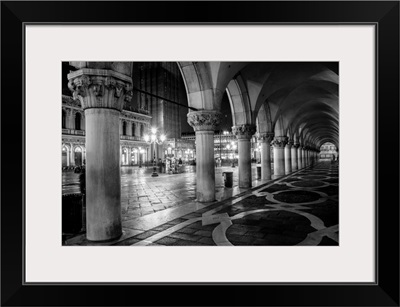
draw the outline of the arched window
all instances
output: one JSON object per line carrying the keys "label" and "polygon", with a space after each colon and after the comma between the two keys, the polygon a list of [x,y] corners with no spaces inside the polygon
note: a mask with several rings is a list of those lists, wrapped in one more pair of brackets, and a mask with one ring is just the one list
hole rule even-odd
{"label": "arched window", "polygon": [[132,134],[131,132],[132,136],[135,136],[135,123],[132,123]]}
{"label": "arched window", "polygon": [[64,110],[62,110],[62,128],[66,128],[66,111]]}
{"label": "arched window", "polygon": [[122,125],[122,134],[125,135],[126,135],[126,122],[124,121]]}
{"label": "arched window", "polygon": [[78,111],[75,116],[75,130],[81,130],[81,115]]}

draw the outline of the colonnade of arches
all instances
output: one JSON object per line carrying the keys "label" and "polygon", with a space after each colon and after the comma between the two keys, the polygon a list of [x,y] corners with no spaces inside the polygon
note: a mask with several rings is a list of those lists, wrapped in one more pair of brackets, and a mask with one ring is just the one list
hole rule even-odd
{"label": "colonnade of arches", "polygon": [[145,145],[140,146],[136,145],[124,145],[120,147],[121,163],[122,166],[137,165],[141,165],[146,163],[148,159],[149,152],[149,148],[150,148],[148,145],[144,146]]}
{"label": "colonnade of arches", "polygon": [[[251,147],[250,140],[255,134],[261,143],[261,156],[262,178],[271,179],[270,146],[273,146],[274,164],[274,176],[278,177],[314,162],[319,147],[326,142],[332,142],[338,149],[339,131],[338,92],[338,78],[337,63],[245,62],[177,62],[185,84],[190,111],[186,116],[196,135],[196,197],[198,202],[209,202],[215,200],[214,131],[218,129],[222,119],[221,106],[222,95],[226,92],[230,102],[233,124],[232,131],[236,135],[238,146],[239,187],[246,188],[251,187]],[[85,113],[87,129],[86,137],[87,157],[87,239],[95,241],[108,240],[122,234],[121,218],[119,164],[119,115],[126,99],[132,98],[132,65],[128,62],[69,62],[78,69],[68,75],[69,85],[74,97],[80,100]]]}
{"label": "colonnade of arches", "polygon": [[182,73],[188,95],[188,105],[199,110],[188,112],[188,122],[196,130],[196,149],[200,146],[203,150],[197,150],[197,160],[200,165],[197,169],[197,199],[201,201],[214,201],[215,184],[214,173],[205,170],[210,169],[210,164],[212,131],[216,129],[221,121],[220,106],[223,93],[227,92],[231,108],[233,125],[232,130],[237,137],[239,158],[239,187],[247,188],[251,186],[251,176],[250,139],[255,134],[261,144],[262,179],[271,179],[270,146],[273,146],[274,164],[274,176],[278,177],[297,169],[316,159],[316,153],[321,145],[329,140],[338,147],[339,117],[338,108],[338,76],[336,63],[252,62],[178,62]]}
{"label": "colonnade of arches", "polygon": [[148,130],[147,125],[129,120],[121,119],[121,123],[120,128],[121,129],[120,134],[126,136],[135,136],[141,138],[143,138],[147,130]]}
{"label": "colonnade of arches", "polygon": [[71,143],[69,144],[63,144],[62,147],[62,165],[63,167],[67,167],[80,166],[84,164],[86,157],[86,151],[84,146],[82,145],[78,145]]}

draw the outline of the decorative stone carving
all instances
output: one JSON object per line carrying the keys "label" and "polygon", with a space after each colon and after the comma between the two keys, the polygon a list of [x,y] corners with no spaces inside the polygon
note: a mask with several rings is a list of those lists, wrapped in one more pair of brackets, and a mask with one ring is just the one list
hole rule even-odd
{"label": "decorative stone carving", "polygon": [[121,114],[121,116],[123,116],[125,118],[133,119],[133,120],[145,123],[150,123],[150,118],[145,117],[141,117],[133,115],[130,111],[123,110]]}
{"label": "decorative stone carving", "polygon": [[250,139],[256,131],[256,127],[255,125],[246,124],[242,125],[232,126],[232,133],[239,139]]}
{"label": "decorative stone carving", "polygon": [[266,133],[262,133],[258,135],[258,141],[260,142],[264,142],[271,143],[271,141],[272,141],[274,137],[274,133],[272,132],[268,132]]}
{"label": "decorative stone carving", "polygon": [[133,95],[133,91],[129,90],[131,91],[127,91],[125,95],[125,102],[131,102]]}
{"label": "decorative stone carving", "polygon": [[121,111],[123,107],[126,95],[129,96],[132,88],[132,81],[130,77],[124,75],[111,70],[91,69],[86,69],[86,68],[68,74],[69,82],[68,87],[72,91],[74,100],[79,100],[84,110],[88,108],[109,108]]}
{"label": "decorative stone carving", "polygon": [[271,143],[272,146],[276,147],[281,148],[285,147],[288,142],[288,137],[286,136],[276,136],[272,142]]}
{"label": "decorative stone carving", "polygon": [[187,114],[187,116],[189,125],[193,127],[195,131],[213,131],[217,129],[221,122],[223,117],[222,113],[218,112],[219,111],[207,110],[203,110],[201,111],[192,111]]}
{"label": "decorative stone carving", "polygon": [[295,143],[294,142],[293,147],[297,149],[298,147],[299,149],[300,145],[299,143]]}
{"label": "decorative stone carving", "polygon": [[75,100],[71,97],[70,96],[62,95],[62,104],[68,106],[74,107],[81,108],[81,105],[79,100]]}
{"label": "decorative stone carving", "polygon": [[290,148],[294,145],[294,141],[289,139],[286,145],[286,146]]}

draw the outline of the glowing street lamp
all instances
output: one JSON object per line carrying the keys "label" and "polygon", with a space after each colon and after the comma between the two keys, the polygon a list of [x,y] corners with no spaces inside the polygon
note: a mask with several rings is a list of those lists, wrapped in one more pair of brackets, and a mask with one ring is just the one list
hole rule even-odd
{"label": "glowing street lamp", "polygon": [[154,128],[154,126],[151,130],[151,135],[146,134],[144,137],[144,140],[149,144],[154,144],[154,148],[153,165],[153,170],[152,177],[154,177],[158,176],[158,174],[156,170],[156,156],[155,151],[156,145],[158,145],[162,144],[165,140],[166,138],[164,134],[158,135],[157,134],[157,128]]}

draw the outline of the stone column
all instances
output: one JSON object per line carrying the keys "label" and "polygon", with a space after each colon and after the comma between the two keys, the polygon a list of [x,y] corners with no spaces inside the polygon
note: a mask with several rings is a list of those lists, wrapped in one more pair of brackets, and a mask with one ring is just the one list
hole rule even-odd
{"label": "stone column", "polygon": [[132,123],[131,121],[127,121],[126,130],[127,128],[126,133],[127,136],[132,136]]}
{"label": "stone column", "polygon": [[298,170],[298,157],[297,155],[299,144],[293,144],[292,148],[291,149],[291,160],[292,170],[293,172]]}
{"label": "stone column", "polygon": [[128,93],[131,89],[132,81],[130,77],[112,70],[104,69],[92,69],[84,68],[68,74],[69,86],[75,99],[79,99],[86,116],[86,148],[87,152],[86,171],[86,203],[87,239],[93,241],[105,241],[114,239],[122,235],[120,164],[120,114],[126,97],[131,97]]}
{"label": "stone column", "polygon": [[285,147],[284,151],[285,167],[285,174],[290,174],[292,171],[292,165],[291,150],[293,143],[293,141],[292,140],[288,140],[288,142]]}
{"label": "stone column", "polygon": [[69,168],[70,164],[70,151],[69,147],[65,146],[65,148],[67,156],[67,165]]}
{"label": "stone column", "polygon": [[302,148],[301,144],[298,144],[297,152],[298,160],[298,169],[302,169],[303,168],[302,157]]}
{"label": "stone column", "polygon": [[70,108],[66,108],[66,128],[69,129],[73,129],[72,122],[72,110]]}
{"label": "stone column", "polygon": [[250,140],[252,136],[256,131],[256,125],[244,124],[246,125],[240,125],[232,127],[232,131],[236,136],[238,140],[238,153],[239,157],[238,162],[239,188],[248,188],[252,186],[251,160],[251,144]]}
{"label": "stone column", "polygon": [[198,202],[210,202],[215,200],[215,179],[214,156],[214,132],[221,122],[223,115],[219,112],[215,110],[203,110],[201,111],[192,111],[187,114],[189,125],[194,128],[196,135],[196,197]]}
{"label": "stone column", "polygon": [[75,149],[73,144],[71,142],[71,153],[70,158],[71,156],[71,161],[70,165],[73,166],[75,166]]}
{"label": "stone column", "polygon": [[271,151],[270,144],[273,139],[274,135],[275,134],[270,132],[268,133],[260,134],[258,138],[258,140],[261,144],[261,158],[260,156],[261,164],[261,179],[264,180],[270,180],[271,178],[272,173],[271,168]]}
{"label": "stone column", "polygon": [[307,166],[306,152],[306,148],[305,150],[306,147],[303,147],[302,150],[302,162],[303,168]]}
{"label": "stone column", "polygon": [[274,155],[274,178],[278,178],[283,176],[284,174],[285,176],[285,166],[284,149],[288,141],[288,140],[287,136],[276,136],[272,142]]}

